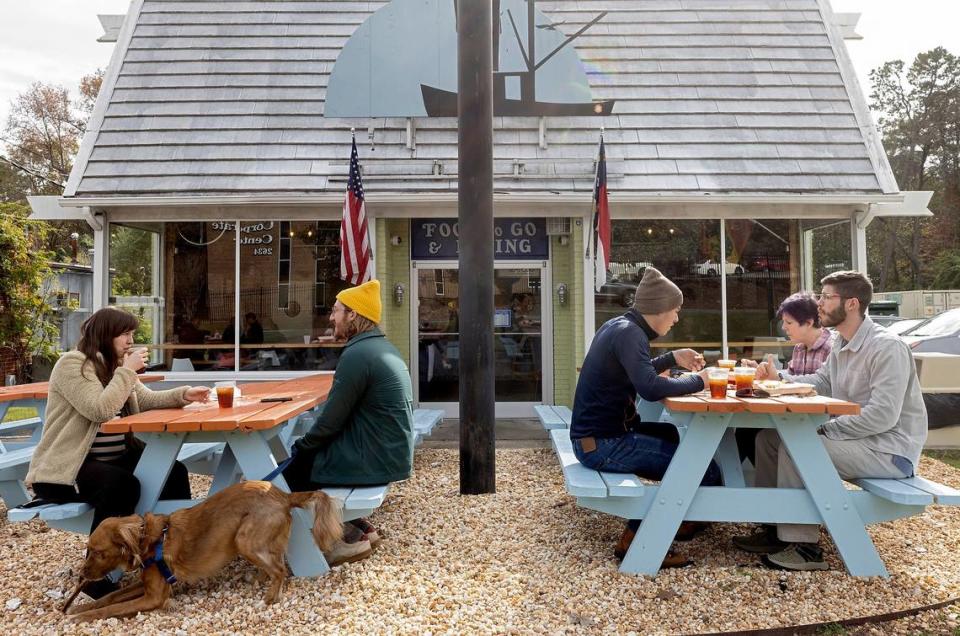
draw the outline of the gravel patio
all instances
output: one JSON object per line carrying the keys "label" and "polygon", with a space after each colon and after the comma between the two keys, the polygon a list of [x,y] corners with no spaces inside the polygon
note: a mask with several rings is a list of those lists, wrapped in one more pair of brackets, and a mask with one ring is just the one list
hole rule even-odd
{"label": "gravel patio", "polygon": [[[369,560],[336,568],[331,575],[313,580],[290,579],[282,603],[267,607],[262,601],[263,587],[254,577],[254,568],[238,560],[216,578],[196,586],[179,585],[166,609],[129,620],[76,625],[66,622],[56,608],[75,581],[72,569],[83,556],[84,538],[44,527],[40,522],[12,525],[0,520],[0,576],[4,582],[0,605],[0,628],[11,634],[95,633],[417,633],[603,633],[670,634],[745,630],[834,621],[934,604],[960,596],[960,508],[930,508],[925,515],[870,527],[871,533],[892,576],[889,580],[852,578],[845,573],[828,540],[832,570],[819,573],[780,573],[764,569],[757,558],[733,550],[729,537],[750,529],[744,525],[720,524],[681,549],[695,560],[694,567],[663,572],[654,580],[619,574],[611,551],[622,525],[617,519],[578,508],[564,490],[562,476],[551,449],[498,449],[498,494],[462,498],[458,493],[458,453],[449,449],[419,449],[414,478],[395,487],[373,520],[385,530],[386,540]],[[895,622],[830,633],[882,634],[953,633],[959,624],[956,605]],[[949,486],[960,487],[960,470],[924,457],[920,473]]]}

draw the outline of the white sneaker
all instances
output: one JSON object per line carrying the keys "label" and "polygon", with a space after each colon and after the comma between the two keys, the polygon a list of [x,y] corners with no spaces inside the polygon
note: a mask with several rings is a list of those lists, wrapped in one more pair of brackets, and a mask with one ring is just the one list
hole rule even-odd
{"label": "white sneaker", "polygon": [[358,561],[369,557],[373,551],[370,541],[365,539],[352,543],[347,543],[341,540],[337,541],[330,550],[323,553],[330,567],[334,567],[346,563]]}

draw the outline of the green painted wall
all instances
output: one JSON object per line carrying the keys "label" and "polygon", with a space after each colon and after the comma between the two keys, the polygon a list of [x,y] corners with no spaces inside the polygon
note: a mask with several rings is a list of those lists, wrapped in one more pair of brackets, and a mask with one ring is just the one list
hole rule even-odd
{"label": "green painted wall", "polygon": [[[576,370],[583,357],[584,339],[583,256],[583,230],[574,218],[573,232],[567,245],[560,245],[560,237],[551,237],[551,269],[553,284],[551,292],[553,305],[554,404],[572,406],[577,377]],[[567,287],[567,303],[559,305],[556,289],[563,282]]]}
{"label": "green painted wall", "polygon": [[[376,251],[375,255],[378,278],[381,282],[381,291],[383,307],[382,327],[387,337],[398,349],[410,367],[410,305],[412,294],[410,287],[410,258],[409,221],[405,219],[380,219],[376,222]],[[399,282],[404,288],[403,304],[399,307],[394,300],[394,288]],[[390,238],[394,236],[399,236],[402,242],[397,246],[391,244]]]}

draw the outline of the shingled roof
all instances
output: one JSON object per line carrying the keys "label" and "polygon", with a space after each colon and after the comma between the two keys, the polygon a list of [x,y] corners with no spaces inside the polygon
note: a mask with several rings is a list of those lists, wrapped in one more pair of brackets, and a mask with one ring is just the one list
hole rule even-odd
{"label": "shingled roof", "polygon": [[[611,190],[617,193],[796,193],[882,194],[898,191],[826,0],[578,0],[538,2],[536,7],[566,33],[572,33],[603,10],[610,13],[573,43],[587,70],[594,97],[616,99],[614,115],[598,117],[498,117],[495,121],[495,188],[507,192],[590,192],[599,128],[605,126]],[[339,1],[262,2],[135,0],[125,23],[65,197],[195,196],[233,194],[314,194],[344,191],[351,127],[357,127],[368,196],[456,190],[457,130],[454,118],[323,118],[326,87],[339,52],[355,29],[384,3]]]}

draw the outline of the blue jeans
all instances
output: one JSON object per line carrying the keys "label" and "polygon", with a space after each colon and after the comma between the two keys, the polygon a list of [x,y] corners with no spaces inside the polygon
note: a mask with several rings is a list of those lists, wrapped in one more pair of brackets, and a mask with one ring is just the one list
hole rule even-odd
{"label": "blue jeans", "polygon": [[[584,466],[598,471],[618,473],[632,473],[644,478],[661,481],[679,445],[679,435],[674,425],[662,423],[643,423],[621,436],[610,438],[595,438],[597,449],[589,453],[584,453],[580,439],[573,439],[572,444],[575,456]],[[717,464],[712,460],[701,481],[702,486],[722,486],[721,472]],[[640,526],[640,520],[628,520],[628,527],[635,531]]]}

